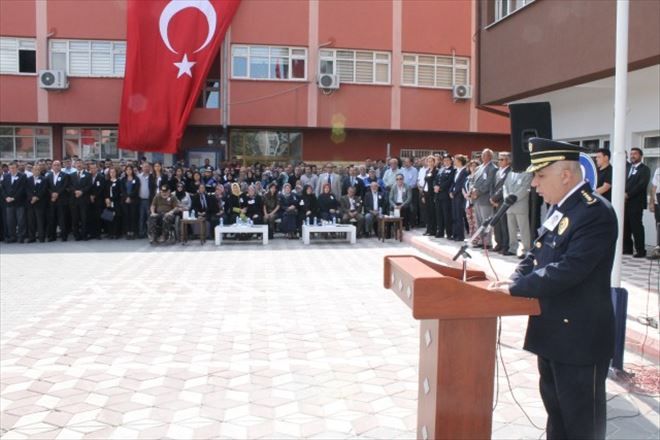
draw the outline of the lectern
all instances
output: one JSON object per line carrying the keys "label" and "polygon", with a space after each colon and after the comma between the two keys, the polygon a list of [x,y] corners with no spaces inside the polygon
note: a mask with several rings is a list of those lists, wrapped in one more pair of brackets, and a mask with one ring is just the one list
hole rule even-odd
{"label": "lectern", "polygon": [[497,316],[524,315],[535,315],[541,313],[537,299],[520,298],[488,290],[488,281],[483,271],[468,268],[466,282],[462,281],[462,269],[434,263],[414,256],[386,256],[384,268],[384,285],[395,292],[412,310],[413,318],[421,320],[420,335],[419,386],[417,439],[486,439],[491,438],[494,373],[496,357]]}

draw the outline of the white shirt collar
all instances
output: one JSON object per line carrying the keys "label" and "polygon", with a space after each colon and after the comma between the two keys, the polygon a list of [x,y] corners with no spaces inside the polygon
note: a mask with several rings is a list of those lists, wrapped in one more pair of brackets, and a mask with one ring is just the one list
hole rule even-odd
{"label": "white shirt collar", "polygon": [[561,207],[562,204],[574,193],[580,188],[584,185],[585,181],[580,181],[576,186],[571,189],[557,205],[557,208]]}

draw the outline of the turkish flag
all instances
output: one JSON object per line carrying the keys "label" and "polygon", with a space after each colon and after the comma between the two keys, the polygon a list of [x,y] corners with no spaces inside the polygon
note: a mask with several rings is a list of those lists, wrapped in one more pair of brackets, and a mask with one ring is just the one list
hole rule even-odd
{"label": "turkish flag", "polygon": [[119,148],[148,152],[176,153],[197,97],[205,83],[208,72],[217,55],[225,34],[241,0],[127,0],[127,55],[121,107],[119,130]]}

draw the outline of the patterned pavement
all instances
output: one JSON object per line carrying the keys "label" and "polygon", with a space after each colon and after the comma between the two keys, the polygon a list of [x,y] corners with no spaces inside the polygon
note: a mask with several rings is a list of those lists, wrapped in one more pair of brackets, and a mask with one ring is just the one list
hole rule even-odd
{"label": "patterned pavement", "polygon": [[[403,303],[393,293],[382,288],[383,255],[418,253],[406,244],[360,239],[355,247],[343,242],[319,242],[305,247],[298,241],[275,239],[267,246],[237,241],[217,249],[212,243],[153,248],[142,242],[95,242],[0,246],[1,336],[0,345],[0,439],[228,438],[414,438],[416,429],[418,341],[419,326]],[[498,366],[497,395],[493,421],[493,438],[542,439],[545,415],[537,390],[535,358],[521,349],[525,317],[503,318],[501,353],[505,363]],[[633,395],[608,380],[609,417],[635,417],[611,419],[608,426],[608,438],[658,438],[658,399]],[[627,361],[643,362],[631,354]]]}

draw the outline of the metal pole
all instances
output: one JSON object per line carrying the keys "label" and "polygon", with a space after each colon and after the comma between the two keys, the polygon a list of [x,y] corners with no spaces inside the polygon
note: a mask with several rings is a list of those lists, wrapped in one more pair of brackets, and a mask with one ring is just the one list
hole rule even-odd
{"label": "metal pole", "polygon": [[623,232],[625,182],[626,178],[625,172],[626,168],[626,126],[627,86],[628,55],[629,0],[618,0],[616,11],[616,53],[615,76],[614,122],[613,137],[613,161],[612,204],[617,215],[619,232],[617,242],[614,264],[611,279],[612,287],[619,288],[621,283],[622,250],[623,246],[622,240]]}

